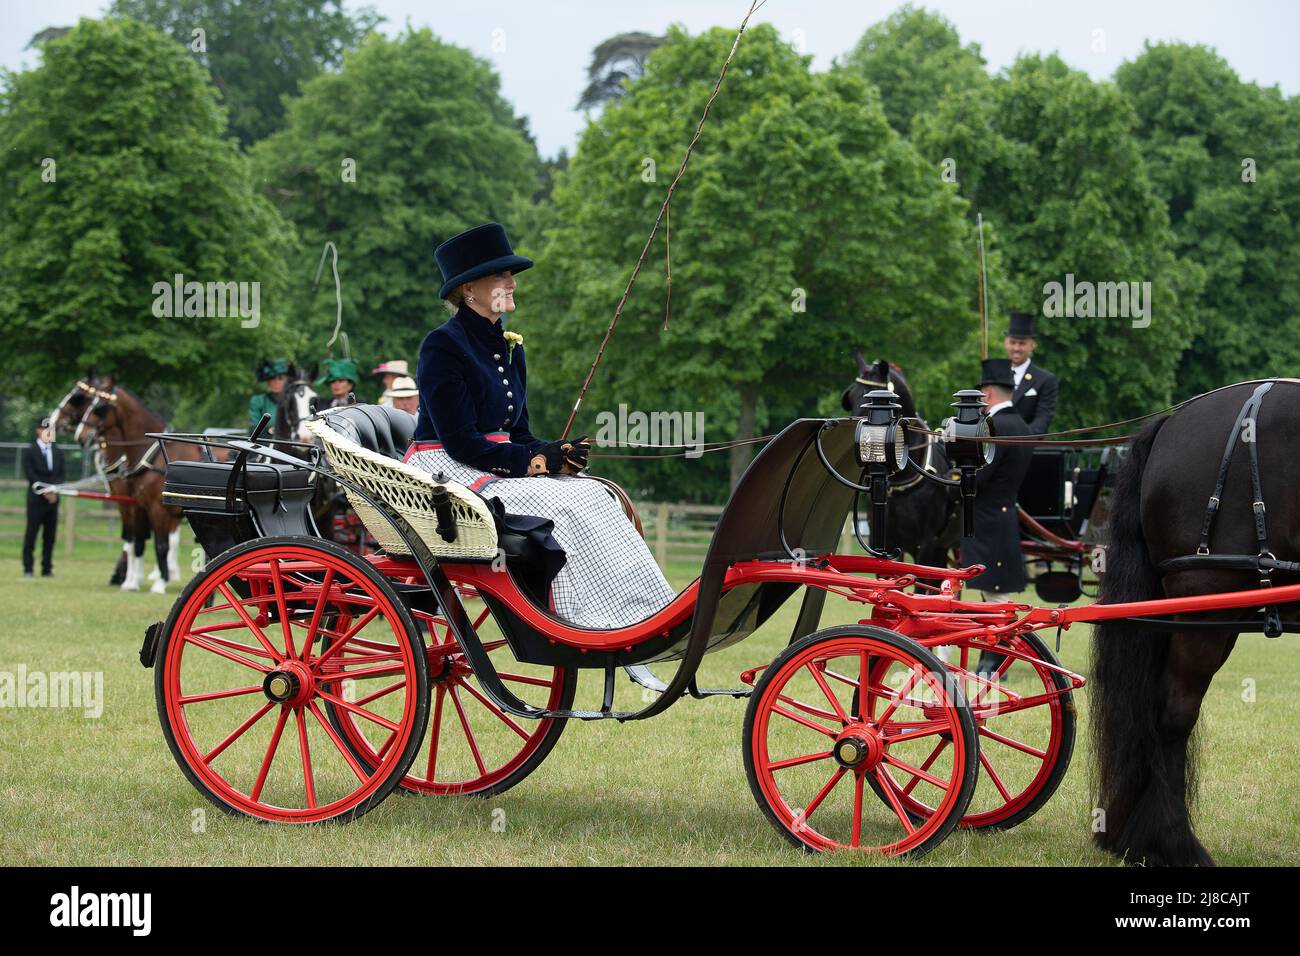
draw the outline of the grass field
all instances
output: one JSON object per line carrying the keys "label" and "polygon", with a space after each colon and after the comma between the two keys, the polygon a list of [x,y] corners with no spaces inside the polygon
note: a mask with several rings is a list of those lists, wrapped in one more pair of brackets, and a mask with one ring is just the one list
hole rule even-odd
{"label": "grass field", "polygon": [[[726,698],[685,702],[642,724],[572,723],[547,761],[517,788],[491,799],[393,796],[360,820],[344,826],[302,828],[263,825],[226,816],[207,803],[183,777],[164,742],[155,708],[152,676],[136,660],[144,627],[165,615],[176,595],[125,594],[106,585],[115,548],[86,544],[74,558],[57,555],[54,579],[21,580],[17,541],[0,541],[0,671],[103,671],[103,714],[95,719],[70,709],[0,707],[0,851],[6,864],[123,865],[187,864],[650,865],[908,865],[847,855],[812,857],[791,849],[762,816],[745,781],[740,743],[745,702]],[[1295,732],[1300,685],[1300,660],[1292,637],[1273,641],[1245,636],[1213,685],[1202,717],[1202,783],[1197,816],[1200,837],[1222,865],[1293,865],[1300,861],[1300,809]],[[1033,818],[1011,831],[990,836],[959,831],[917,865],[1108,865],[1111,861],[1090,847],[1086,689],[1076,697],[1082,719],[1073,764],[1055,798]],[[792,602],[749,640],[705,659],[702,686],[736,686],[739,671],[769,661],[785,643],[797,605]],[[1062,662],[1080,672],[1086,668],[1087,629],[1077,628],[1063,638]],[[601,684],[598,672],[583,672],[578,705],[597,706]],[[825,624],[856,619],[846,604],[828,602]],[[699,569],[673,566],[668,577],[681,588]],[[638,706],[640,693],[621,681],[619,706]],[[189,535],[186,528],[182,565],[188,580]],[[196,810],[206,823],[195,833]]]}

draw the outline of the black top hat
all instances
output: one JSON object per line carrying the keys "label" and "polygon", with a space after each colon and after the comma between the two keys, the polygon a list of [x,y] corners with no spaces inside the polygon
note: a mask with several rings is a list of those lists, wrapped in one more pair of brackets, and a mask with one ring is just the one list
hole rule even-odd
{"label": "black top hat", "polygon": [[1011,390],[1015,388],[1014,376],[1010,360],[1006,358],[991,358],[982,360],[981,379],[980,386],[989,385],[1001,386]]}
{"label": "black top hat", "polygon": [[475,227],[444,241],[435,250],[435,258],[445,282],[439,290],[439,298],[445,298],[455,287],[482,277],[505,271],[516,273],[532,267],[533,260],[514,254],[504,229],[500,224],[492,222]]}
{"label": "black top hat", "polygon": [[1008,328],[1005,333],[1006,337],[1023,338],[1033,338],[1035,334],[1034,329],[1034,317],[1032,313],[1020,311],[1010,311]]}

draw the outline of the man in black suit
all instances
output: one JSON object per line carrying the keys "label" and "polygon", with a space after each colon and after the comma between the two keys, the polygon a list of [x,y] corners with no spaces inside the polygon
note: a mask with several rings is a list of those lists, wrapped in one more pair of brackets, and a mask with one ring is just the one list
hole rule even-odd
{"label": "man in black suit", "polygon": [[52,560],[57,527],[58,507],[58,495],[54,493],[37,494],[32,488],[35,483],[60,484],[64,481],[65,469],[63,452],[54,445],[54,436],[50,421],[46,418],[41,420],[36,427],[36,439],[22,451],[22,460],[25,477],[29,484],[26,513],[27,521],[22,552],[24,578],[33,577],[34,548],[38,530],[43,531],[41,572],[43,577],[52,577]]}
{"label": "man in black suit", "polygon": [[1014,311],[1009,314],[1009,325],[1003,342],[1013,373],[1013,404],[1016,411],[1029,427],[1029,434],[1044,434],[1048,432],[1056,411],[1058,398],[1058,381],[1055,375],[1031,361],[1036,344],[1032,313]]}
{"label": "man in black suit", "polygon": [[[991,462],[978,471],[973,538],[961,539],[961,558],[964,565],[983,564],[986,572],[971,580],[970,585],[981,590],[984,600],[999,600],[1023,590],[1027,583],[1021,548],[1016,499],[1032,459],[1032,446],[996,444]],[[1022,437],[1034,433],[1014,408],[1012,398],[1014,384],[1010,361],[1006,359],[985,359],[983,364],[980,388],[984,396],[986,420],[994,437]],[[1002,657],[986,652],[981,655],[978,672],[996,671]]]}

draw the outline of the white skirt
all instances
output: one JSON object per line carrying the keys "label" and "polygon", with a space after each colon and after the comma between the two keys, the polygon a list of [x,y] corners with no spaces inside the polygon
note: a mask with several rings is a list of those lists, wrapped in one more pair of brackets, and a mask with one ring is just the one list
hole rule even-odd
{"label": "white skirt", "polygon": [[432,474],[443,473],[448,479],[472,487],[486,498],[499,497],[508,513],[546,518],[554,522],[553,534],[568,558],[551,585],[554,613],[577,626],[595,629],[624,627],[648,618],[671,602],[676,595],[622,508],[601,483],[576,476],[532,476],[521,478],[500,478],[458,462],[442,449],[415,451],[406,461]]}

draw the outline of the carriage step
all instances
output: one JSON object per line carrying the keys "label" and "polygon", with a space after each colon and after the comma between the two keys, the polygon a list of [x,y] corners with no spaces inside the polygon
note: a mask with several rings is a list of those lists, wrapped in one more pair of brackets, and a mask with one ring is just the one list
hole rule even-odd
{"label": "carriage step", "polygon": [[[625,665],[624,669],[631,681],[649,690],[662,694],[667,690],[667,685],[655,676],[646,665],[639,664],[635,665]],[[752,692],[749,688],[733,689],[704,689],[698,688],[693,679],[687,691],[691,696],[700,699],[713,696],[728,696],[739,699],[749,697]]]}
{"label": "carriage step", "polygon": [[545,715],[549,718],[568,718],[589,721],[609,719],[623,720],[633,716],[634,712],[600,711],[574,710],[550,711]]}

